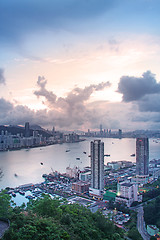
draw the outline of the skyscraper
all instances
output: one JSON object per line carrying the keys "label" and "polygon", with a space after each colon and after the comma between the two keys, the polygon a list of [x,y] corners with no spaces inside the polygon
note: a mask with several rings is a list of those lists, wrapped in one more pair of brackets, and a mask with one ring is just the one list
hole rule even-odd
{"label": "skyscraper", "polygon": [[136,141],[136,175],[139,176],[147,176],[149,173],[149,143],[148,138],[137,138]]}
{"label": "skyscraper", "polygon": [[100,135],[103,135],[102,123],[101,125],[100,123]]}
{"label": "skyscraper", "polygon": [[91,182],[90,195],[96,195],[101,196],[104,188],[104,143],[99,140],[94,140],[94,143],[92,140],[91,145]]}
{"label": "skyscraper", "polygon": [[25,125],[25,137],[30,137],[30,131],[29,122],[26,122]]}
{"label": "skyscraper", "polygon": [[120,128],[118,132],[119,139],[123,138],[122,137],[122,130]]}

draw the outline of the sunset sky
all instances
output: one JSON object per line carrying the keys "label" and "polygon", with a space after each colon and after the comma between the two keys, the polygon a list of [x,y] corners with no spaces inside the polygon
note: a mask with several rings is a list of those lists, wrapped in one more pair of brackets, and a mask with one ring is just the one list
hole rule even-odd
{"label": "sunset sky", "polygon": [[32,124],[37,124],[50,129],[54,126],[58,129],[71,130],[77,129],[81,130],[98,129],[101,123],[103,128],[128,130],[139,129],[160,129],[160,13],[160,0],[154,0],[0,0],[0,124],[23,124],[28,121]]}

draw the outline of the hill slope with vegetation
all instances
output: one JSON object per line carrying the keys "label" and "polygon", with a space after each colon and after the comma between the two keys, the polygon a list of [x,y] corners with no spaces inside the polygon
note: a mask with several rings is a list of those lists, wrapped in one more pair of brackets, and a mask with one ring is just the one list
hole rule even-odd
{"label": "hill slope with vegetation", "polygon": [[99,212],[93,213],[88,209],[82,206],[75,204],[71,204],[69,205],[63,202],[63,203],[58,200],[53,200],[47,195],[43,196],[43,197],[36,200],[31,200],[27,206],[23,205],[20,207],[15,206],[10,208],[10,200],[7,194],[1,193],[0,196],[0,202],[2,207],[0,209],[0,217],[7,217],[10,221],[10,227],[8,231],[4,234],[3,240],[52,240],[56,239],[73,240],[99,240],[119,240],[123,239],[123,231],[118,228],[111,222],[105,219],[105,217]]}

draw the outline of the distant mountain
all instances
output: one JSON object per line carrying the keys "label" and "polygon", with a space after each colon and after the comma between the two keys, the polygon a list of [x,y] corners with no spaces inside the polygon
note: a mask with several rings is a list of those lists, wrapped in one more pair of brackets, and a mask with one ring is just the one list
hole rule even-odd
{"label": "distant mountain", "polygon": [[[22,126],[9,125],[9,126],[4,125],[0,125],[0,135],[3,130],[4,132],[7,131],[7,132],[13,134],[11,135],[23,134],[24,137],[25,133],[25,128]],[[33,135],[33,131],[35,130],[39,132],[38,133],[44,137],[48,137],[52,136],[52,134],[48,132],[44,129],[37,125],[31,125],[30,128],[30,133],[31,137]]]}
{"label": "distant mountain", "polygon": [[15,135],[19,133],[20,135],[22,133],[24,136],[25,131],[24,127],[20,126],[17,126],[13,125],[15,126],[10,125],[8,126],[4,125],[0,125],[0,135],[3,130],[4,132],[7,131],[7,132],[13,134],[11,135]]}
{"label": "distant mountain", "polygon": [[30,125],[30,129],[34,130],[38,130],[47,131],[45,129],[40,126],[35,124],[36,125]]}

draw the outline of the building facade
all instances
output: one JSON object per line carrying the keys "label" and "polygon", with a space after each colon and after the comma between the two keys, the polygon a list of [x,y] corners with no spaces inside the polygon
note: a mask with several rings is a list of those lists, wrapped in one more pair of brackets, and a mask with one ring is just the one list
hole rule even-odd
{"label": "building facade", "polygon": [[148,138],[137,138],[136,141],[136,176],[148,176],[149,172],[149,143]]}
{"label": "building facade", "polygon": [[84,182],[80,181],[78,182],[72,183],[72,190],[77,193],[83,193],[81,194],[89,192],[89,183]]}
{"label": "building facade", "polygon": [[101,196],[104,189],[104,143],[99,140],[95,140],[91,142],[91,182],[90,195],[97,195]]}
{"label": "building facade", "polygon": [[25,125],[25,137],[30,137],[30,129],[29,122],[26,122]]}
{"label": "building facade", "polygon": [[130,182],[124,181],[125,182],[118,183],[117,188],[117,196],[115,200],[117,201],[115,202],[124,202],[128,207],[132,205],[131,204],[135,201],[141,202],[141,196],[138,196],[138,185],[136,184],[134,184]]}

